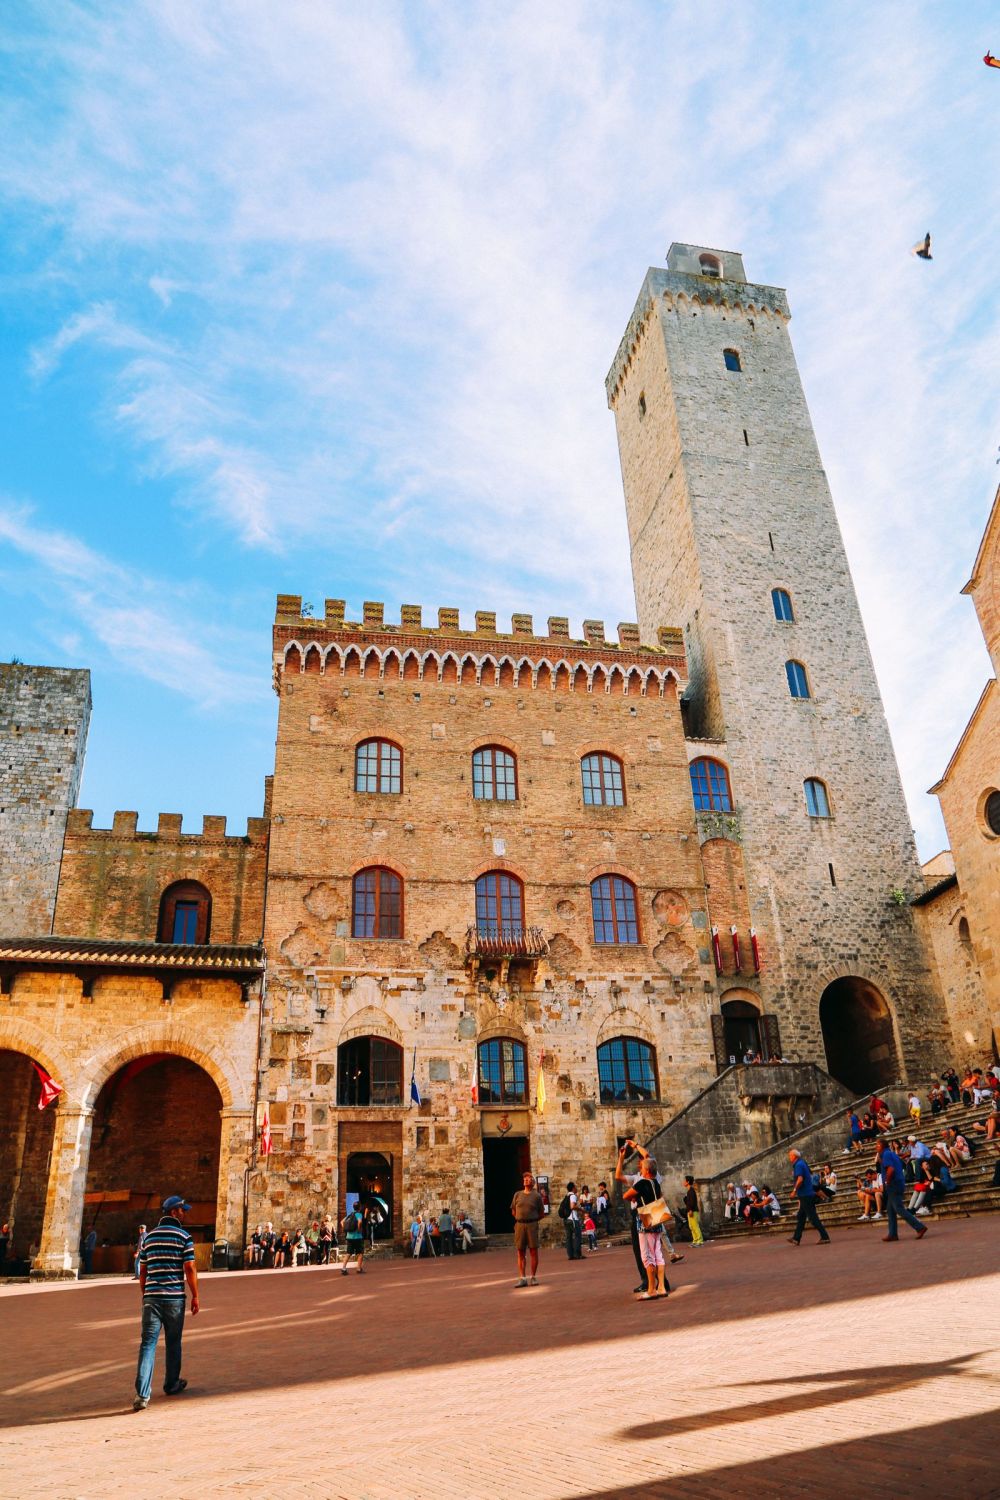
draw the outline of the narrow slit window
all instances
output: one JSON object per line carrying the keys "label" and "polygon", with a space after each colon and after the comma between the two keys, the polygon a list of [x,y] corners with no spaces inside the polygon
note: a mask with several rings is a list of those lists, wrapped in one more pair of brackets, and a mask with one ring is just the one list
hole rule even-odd
{"label": "narrow slit window", "polygon": [[837,883],[833,864],[829,862],[828,867],[831,886],[836,887]]}
{"label": "narrow slit window", "polygon": [[791,599],[786,589],[776,588],[771,591],[771,596],[775,619],[780,622],[786,622],[790,623],[794,621],[794,613]]}

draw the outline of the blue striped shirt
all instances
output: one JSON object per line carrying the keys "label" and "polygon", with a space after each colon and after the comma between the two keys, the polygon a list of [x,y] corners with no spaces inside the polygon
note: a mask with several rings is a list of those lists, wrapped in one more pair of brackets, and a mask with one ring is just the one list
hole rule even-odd
{"label": "blue striped shirt", "polygon": [[185,1299],[184,1265],[195,1261],[194,1241],[189,1233],[173,1216],[163,1217],[156,1227],[147,1233],[138,1257],[140,1265],[146,1266],[145,1298]]}

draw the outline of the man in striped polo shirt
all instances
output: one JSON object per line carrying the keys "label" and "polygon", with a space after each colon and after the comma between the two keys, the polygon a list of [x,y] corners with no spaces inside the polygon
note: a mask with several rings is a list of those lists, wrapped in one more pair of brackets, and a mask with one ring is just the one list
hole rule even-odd
{"label": "man in striped polo shirt", "polygon": [[140,1285],[143,1299],[141,1337],[133,1407],[137,1411],[147,1408],[150,1398],[156,1348],[161,1327],[165,1337],[166,1367],[164,1390],[167,1395],[177,1395],[186,1388],[187,1382],[180,1377],[182,1336],[185,1311],[185,1281],[191,1293],[191,1316],[200,1311],[193,1239],[182,1225],[191,1205],[180,1196],[171,1196],[164,1201],[162,1219],[146,1236],[138,1256]]}

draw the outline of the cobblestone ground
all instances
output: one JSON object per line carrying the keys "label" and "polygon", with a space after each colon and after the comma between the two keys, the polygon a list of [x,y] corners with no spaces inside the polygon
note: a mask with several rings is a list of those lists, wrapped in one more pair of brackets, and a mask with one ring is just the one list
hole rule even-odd
{"label": "cobblestone ground", "polygon": [[160,1395],[161,1365],[148,1411],[130,1412],[137,1334],[138,1289],[126,1281],[0,1290],[0,1474],[11,1497],[213,1497],[245,1494],[354,1500],[638,1500],[642,1497],[954,1496],[969,1500],[1000,1496],[1000,1280],[997,1268],[998,1216],[936,1225],[919,1244],[904,1226],[899,1244],[882,1244],[879,1225],[842,1234],[822,1250],[811,1233],[797,1251],[776,1235],[688,1250],[668,1302],[634,1303],[628,1294],[636,1276],[628,1249],[613,1249],[572,1264],[555,1251],[543,1253],[541,1286],[516,1290],[509,1256],[493,1253],[437,1263],[386,1261],[359,1278],[324,1269],[203,1277],[204,1310],[184,1334],[188,1393],[169,1400]]}

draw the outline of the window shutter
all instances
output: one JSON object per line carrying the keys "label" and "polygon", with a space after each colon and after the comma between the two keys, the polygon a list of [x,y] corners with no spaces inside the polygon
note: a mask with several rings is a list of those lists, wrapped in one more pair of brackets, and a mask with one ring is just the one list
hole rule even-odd
{"label": "window shutter", "polygon": [[765,1014],[761,1017],[764,1039],[764,1050],[765,1062],[772,1056],[782,1056],[778,1017],[773,1014]]}
{"label": "window shutter", "polygon": [[711,1018],[713,1045],[715,1054],[717,1073],[723,1072],[729,1065],[725,1034],[725,1018],[720,1014],[713,1014]]}

